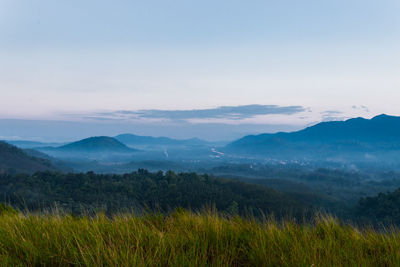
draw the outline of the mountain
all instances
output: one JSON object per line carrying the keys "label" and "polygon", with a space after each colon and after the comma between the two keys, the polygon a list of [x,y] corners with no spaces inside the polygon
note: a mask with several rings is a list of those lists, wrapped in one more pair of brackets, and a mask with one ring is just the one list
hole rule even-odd
{"label": "mountain", "polygon": [[365,156],[365,153],[386,153],[390,151],[400,151],[400,117],[384,115],[384,114],[371,119],[357,118],[351,119],[344,121],[323,122],[296,132],[284,133],[252,135],[246,136],[232,143],[225,147],[225,151],[233,153],[256,154],[262,154],[266,156],[279,157],[311,157],[309,158],[330,157],[344,154],[355,153],[360,153]]}
{"label": "mountain", "polygon": [[205,145],[209,142],[196,138],[187,139],[181,140],[173,139],[165,137],[142,136],[131,134],[121,134],[114,137],[114,138],[123,143],[130,146],[146,145],[153,146],[194,146]]}
{"label": "mountain", "polygon": [[92,137],[88,138],[75,142],[64,145],[56,148],[57,151],[70,152],[82,152],[89,153],[104,152],[108,152],[127,153],[136,151],[136,150],[128,147],[124,144],[114,138],[110,137],[102,136],[97,137]]}
{"label": "mountain", "polygon": [[139,150],[128,147],[112,137],[99,136],[97,137],[92,137],[57,147],[39,147],[35,149],[45,153],[53,158],[64,161],[64,163],[74,161],[72,162],[100,160],[104,162],[114,162],[121,161],[128,162],[132,160],[132,156]]}
{"label": "mountain", "polygon": [[0,173],[5,172],[16,173],[14,172],[32,173],[38,171],[55,170],[51,163],[47,160],[28,155],[26,152],[14,146],[0,140]]}

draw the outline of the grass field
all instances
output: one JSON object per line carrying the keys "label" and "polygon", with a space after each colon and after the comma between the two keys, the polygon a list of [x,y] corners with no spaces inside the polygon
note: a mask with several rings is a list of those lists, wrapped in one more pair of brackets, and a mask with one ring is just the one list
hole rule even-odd
{"label": "grass field", "polygon": [[385,233],[378,233],[372,230],[359,230],[353,227],[341,224],[333,218],[327,217],[317,218],[315,224],[299,225],[291,222],[279,223],[273,220],[258,221],[239,218],[225,218],[213,212],[198,214],[182,211],[167,216],[156,214],[150,214],[142,216],[118,215],[111,219],[101,214],[95,217],[76,217],[65,215],[26,215],[4,212],[0,216],[0,262],[2,266],[400,266],[400,232],[392,231]]}

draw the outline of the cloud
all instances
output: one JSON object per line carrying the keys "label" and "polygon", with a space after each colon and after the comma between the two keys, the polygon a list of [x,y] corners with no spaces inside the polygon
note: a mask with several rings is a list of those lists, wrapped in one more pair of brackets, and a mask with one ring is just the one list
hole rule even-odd
{"label": "cloud", "polygon": [[321,112],[322,120],[323,122],[334,121],[342,121],[347,119],[350,118],[346,116],[345,117],[343,112],[335,110],[326,110],[328,111]]}
{"label": "cloud", "polygon": [[370,112],[369,108],[363,105],[358,106],[354,105],[351,107],[356,110],[361,110],[366,112]]}
{"label": "cloud", "polygon": [[157,120],[184,121],[208,119],[231,120],[240,120],[252,118],[263,115],[292,115],[298,113],[307,111],[307,109],[301,106],[288,106],[266,105],[244,105],[242,106],[223,106],[215,108],[205,109],[179,110],[163,110],[159,109],[137,110],[130,111],[126,110],[107,112],[103,112],[87,115],[82,117],[98,120]]}

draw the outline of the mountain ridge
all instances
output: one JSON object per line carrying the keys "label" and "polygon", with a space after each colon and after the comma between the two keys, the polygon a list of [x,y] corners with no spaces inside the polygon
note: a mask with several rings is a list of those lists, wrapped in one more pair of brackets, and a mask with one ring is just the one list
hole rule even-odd
{"label": "mountain ridge", "polygon": [[126,134],[120,134],[114,137],[117,140],[124,144],[129,146],[134,145],[178,145],[203,145],[208,144],[208,142],[204,140],[198,138],[182,139],[175,139],[167,137],[142,136],[128,133],[124,133]]}
{"label": "mountain ridge", "polygon": [[226,151],[248,153],[260,153],[283,154],[286,152],[298,152],[304,154],[308,152],[335,150],[336,151],[366,151],[384,149],[400,149],[400,117],[382,114],[369,119],[361,118],[361,117],[349,119],[344,121],[338,121],[322,122],[299,131],[293,132],[280,132],[273,134],[248,135],[229,144],[225,148]]}

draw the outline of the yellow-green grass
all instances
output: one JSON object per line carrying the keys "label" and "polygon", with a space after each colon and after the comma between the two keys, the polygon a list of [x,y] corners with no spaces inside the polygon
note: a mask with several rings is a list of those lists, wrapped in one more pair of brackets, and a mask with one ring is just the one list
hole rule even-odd
{"label": "yellow-green grass", "polygon": [[95,217],[76,217],[65,215],[27,215],[7,213],[0,215],[0,262],[2,266],[186,266],[400,266],[400,232],[394,231],[379,233],[372,230],[359,230],[351,226],[342,224],[330,217],[318,217],[315,224],[305,224],[301,225],[290,222],[279,223],[273,220],[262,222],[250,219],[224,217],[212,212],[197,214],[189,212],[176,212],[170,215],[150,214],[139,216],[126,214],[109,218],[101,214]]}

